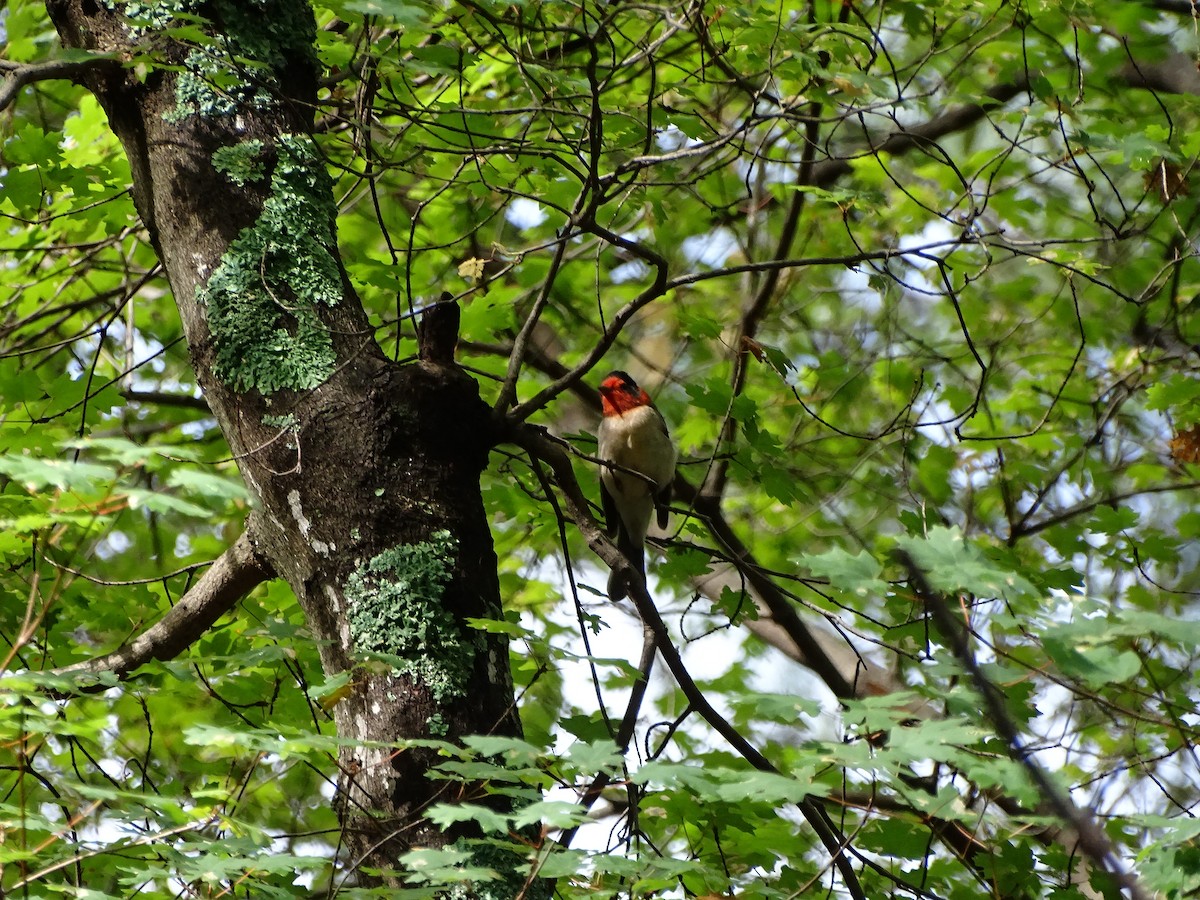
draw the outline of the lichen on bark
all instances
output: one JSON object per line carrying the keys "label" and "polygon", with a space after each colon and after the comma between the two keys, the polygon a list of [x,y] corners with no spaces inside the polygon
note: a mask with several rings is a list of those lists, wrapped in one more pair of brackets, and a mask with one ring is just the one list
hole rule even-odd
{"label": "lichen on bark", "polygon": [[197,298],[205,307],[216,350],[215,375],[239,392],[255,389],[266,395],[282,389],[303,390],[318,387],[332,374],[336,356],[329,330],[318,315],[319,306],[334,307],[343,297],[341,274],[337,263],[332,191],[322,159],[310,137],[292,134],[280,136],[275,146],[276,157],[267,199],[255,224],[243,230],[231,243],[209,280],[197,289]]}
{"label": "lichen on bark", "polygon": [[349,629],[356,653],[377,655],[392,664],[394,671],[421,681],[438,703],[464,695],[472,674],[476,652],[472,636],[466,635],[444,604],[444,592],[452,577],[453,556],[458,546],[448,531],[438,531],[427,541],[396,546],[373,557],[349,576],[344,591],[349,607]]}
{"label": "lichen on bark", "polygon": [[[316,71],[314,19],[306,6],[283,0],[211,0],[207,4],[194,0],[103,0],[107,9],[122,11],[130,37],[148,43],[174,31],[190,49],[180,62],[175,85],[175,107],[163,114],[167,121],[178,122],[190,116],[230,116],[249,106],[265,110],[278,102],[281,90],[300,65]],[[211,39],[202,33],[215,22]]]}
{"label": "lichen on bark", "polygon": [[265,168],[263,160],[265,145],[261,140],[247,140],[233,145],[220,147],[211,155],[214,168],[223,174],[234,184],[240,187],[256,182],[265,177]]}

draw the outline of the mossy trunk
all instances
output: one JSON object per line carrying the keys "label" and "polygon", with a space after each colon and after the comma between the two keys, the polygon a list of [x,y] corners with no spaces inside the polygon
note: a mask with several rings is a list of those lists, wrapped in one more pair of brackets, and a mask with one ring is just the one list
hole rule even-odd
{"label": "mossy trunk", "polygon": [[[308,618],[328,675],[352,671],[351,690],[332,710],[341,738],[367,742],[519,733],[504,639],[463,626],[467,617],[497,617],[500,612],[496,561],[478,483],[491,443],[489,412],[472,380],[446,356],[398,368],[382,354],[337,253],[332,187],[309,135],[316,94],[313,11],[299,0],[166,4],[137,22],[90,0],[51,0],[49,8],[65,45],[127,59],[149,51],[173,69],[96,68],[87,85],[100,100],[131,161],[134,199],[174,291],[197,377],[256,503],[248,526],[256,546],[294,590]],[[442,786],[427,780],[430,753],[349,747],[341,753],[341,807],[348,859],[387,871],[410,846],[439,846],[449,839],[420,818]],[[155,34],[178,12],[203,15],[219,39],[201,49]],[[261,61],[249,80],[238,56]],[[220,93],[205,86],[220,75]]]}

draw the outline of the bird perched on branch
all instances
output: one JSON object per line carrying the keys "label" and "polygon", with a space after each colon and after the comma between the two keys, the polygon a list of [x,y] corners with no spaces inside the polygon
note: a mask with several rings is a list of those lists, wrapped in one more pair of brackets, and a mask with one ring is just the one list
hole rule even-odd
{"label": "bird perched on branch", "polygon": [[[624,371],[614,371],[604,378],[599,387],[603,416],[598,431],[598,456],[606,463],[601,470],[601,496],[610,537],[615,535],[617,546],[644,577],[644,544],[652,513],[657,510],[658,528],[665,528],[677,454],[664,420],[645,391]],[[608,583],[609,598],[615,602],[626,596],[628,587],[614,572]]]}

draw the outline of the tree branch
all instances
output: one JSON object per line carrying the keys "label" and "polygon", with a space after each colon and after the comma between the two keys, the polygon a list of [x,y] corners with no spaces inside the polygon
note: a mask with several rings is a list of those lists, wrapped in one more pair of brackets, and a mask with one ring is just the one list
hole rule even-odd
{"label": "tree branch", "polygon": [[46,80],[68,80],[77,81],[88,71],[103,65],[120,65],[117,61],[111,57],[97,55],[87,58],[64,59],[34,64],[20,64],[5,60],[0,60],[0,70],[3,74],[3,78],[0,82],[0,109],[7,108],[15,99],[20,90],[31,83]]}
{"label": "tree branch", "polygon": [[[167,660],[175,658],[201,637],[221,615],[227,612],[256,586],[275,577],[271,566],[256,552],[248,529],[212,565],[163,618],[119,649],[100,657],[78,663],[56,670],[56,674],[78,673],[113,673],[121,681],[140,666],[152,660]],[[93,690],[102,690],[105,686],[98,686]]]}
{"label": "tree branch", "polygon": [[[693,588],[715,604],[726,588],[735,593],[745,592],[758,609],[758,618],[742,618],[738,623],[764,642],[799,664],[816,671],[808,656],[789,628],[777,621],[768,605],[737,563],[714,563],[707,573],[690,579]],[[851,686],[854,698],[881,696],[909,689],[896,675],[868,657],[862,655],[836,630],[819,623],[803,623],[803,627],[822,650],[829,663],[838,669],[843,680]],[[919,701],[919,706],[914,705],[913,713],[915,718],[928,718],[933,714],[926,701]]]}
{"label": "tree branch", "polygon": [[[692,708],[748,762],[759,771],[778,773],[777,768],[713,707],[688,672],[640,575],[619,549],[608,539],[590,514],[588,503],[579,486],[566,451],[541,429],[509,420],[500,426],[506,430],[503,436],[549,466],[565,499],[567,512],[592,551],[608,566],[623,577],[629,588],[629,595],[660,654]],[[849,845],[820,803],[809,796],[796,803],[828,852],[852,897],[866,900],[847,852]]]}
{"label": "tree branch", "polygon": [[162,391],[148,390],[122,389],[121,396],[125,399],[141,403],[178,407],[195,410],[211,414],[211,410],[206,400],[202,397],[196,397],[189,395]]}
{"label": "tree branch", "polygon": [[851,699],[858,695],[855,685],[832,659],[801,620],[791,600],[782,593],[770,577],[763,573],[749,548],[744,544],[724,517],[719,498],[701,492],[682,477],[677,475],[674,485],[675,494],[683,501],[690,504],[697,515],[704,521],[713,537],[721,544],[770,612],[775,622],[784,629],[803,655],[807,666],[813,670],[839,699]]}
{"label": "tree branch", "polygon": [[985,675],[971,649],[969,628],[952,613],[944,597],[933,589],[914,559],[905,550],[897,551],[897,558],[907,571],[914,595],[921,601],[981,696],[985,713],[995,727],[997,733],[1008,746],[1011,758],[1023,766],[1053,814],[1068,825],[1078,837],[1077,848],[1090,862],[1110,875],[1132,900],[1150,900],[1150,895],[1135,876],[1125,870],[1111,841],[1089,812],[1077,806],[1069,795],[1038,762],[1024,743],[1007,708],[1004,694]]}
{"label": "tree branch", "polygon": [[1200,11],[1192,0],[1151,0],[1149,5],[1156,9],[1167,12],[1177,13],[1190,16],[1193,18],[1200,18]]}
{"label": "tree branch", "polygon": [[[985,92],[987,99],[977,103],[958,106],[922,124],[892,132],[879,143],[870,142],[859,155],[886,153],[893,156],[902,154],[973,125],[989,113],[1028,89],[1028,83],[1024,78],[1014,82],[992,86]],[[854,155],[846,154],[816,164],[812,167],[810,184],[819,187],[826,187],[851,172]]]}

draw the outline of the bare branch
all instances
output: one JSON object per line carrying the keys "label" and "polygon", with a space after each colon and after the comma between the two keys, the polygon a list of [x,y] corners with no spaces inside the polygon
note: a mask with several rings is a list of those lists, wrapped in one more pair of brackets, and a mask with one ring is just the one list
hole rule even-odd
{"label": "bare branch", "polygon": [[571,387],[594,367],[615,341],[625,324],[642,308],[663,295],[667,289],[665,262],[657,271],[655,282],[645,288],[619,311],[603,334],[594,344],[581,362],[531,398],[513,407],[509,415],[515,420],[523,420],[546,405],[561,393]]}
{"label": "bare branch", "polygon": [[763,573],[750,550],[737,535],[724,517],[719,498],[703,494],[683,478],[677,475],[674,488],[676,495],[689,504],[708,527],[712,535],[725,549],[769,610],[774,621],[785,630],[804,656],[806,665],[813,670],[839,699],[849,699],[858,695],[853,682],[829,656],[819,642],[801,620],[791,600],[784,595],[770,577]]}
{"label": "bare branch", "polygon": [[[793,635],[793,631],[776,620],[771,609],[740,569],[747,561],[740,560],[736,563],[722,563],[713,565],[709,572],[692,579],[693,587],[711,601],[717,602],[726,588],[735,593],[746,592],[758,610],[758,617],[742,619],[739,623],[761,640],[801,665],[816,670],[808,655]],[[838,670],[843,681],[851,686],[855,698],[885,695],[910,689],[895,674],[868,657],[857,652],[842,635],[818,622],[802,625],[810,638],[824,654],[825,662]],[[927,703],[920,700],[920,709],[914,707],[914,717],[924,718],[933,714]]]}
{"label": "bare branch", "polygon": [[1178,13],[1196,18],[1200,18],[1200,10],[1193,0],[1151,0],[1149,5],[1159,10],[1167,12]]}
{"label": "bare branch", "polygon": [[126,389],[121,391],[121,397],[135,402],[166,406],[172,406],[212,413],[206,400],[202,397],[196,397],[189,395],[162,391]]}
{"label": "bare branch", "polygon": [[266,561],[259,556],[248,531],[242,534],[212,565],[163,618],[121,648],[103,656],[59,669],[57,675],[77,672],[112,673],[122,680],[141,665],[153,660],[169,660],[179,655],[204,634],[220,616],[227,612],[256,586],[274,577],[274,573]]}
{"label": "bare branch", "polygon": [[0,59],[0,70],[3,74],[3,79],[0,83],[0,109],[6,108],[13,102],[20,90],[31,83],[47,80],[68,80],[77,81],[87,72],[103,65],[120,65],[117,61],[110,57],[97,55],[89,58],[79,58],[56,60],[34,64],[20,64]]}
{"label": "bare branch", "polygon": [[[950,134],[966,129],[981,120],[989,113],[1028,89],[1028,83],[1023,79],[1013,82],[993,86],[986,91],[987,99],[977,103],[954,107],[922,124],[890,133],[880,141],[864,149],[860,155],[885,153],[893,156],[903,154]],[[852,171],[852,153],[815,164],[812,168],[809,184],[825,188]]]}

